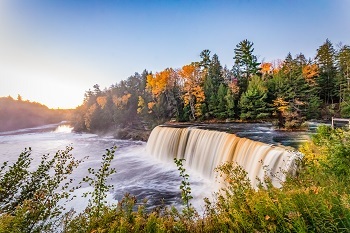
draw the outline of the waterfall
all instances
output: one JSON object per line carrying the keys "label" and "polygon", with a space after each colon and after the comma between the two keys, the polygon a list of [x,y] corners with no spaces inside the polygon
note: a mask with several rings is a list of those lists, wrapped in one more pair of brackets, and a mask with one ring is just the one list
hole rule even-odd
{"label": "waterfall", "polygon": [[246,170],[249,178],[254,187],[258,184],[257,178],[263,181],[266,174],[271,177],[273,185],[277,187],[281,186],[281,182],[285,181],[285,172],[291,169],[294,159],[294,154],[284,148],[255,141],[224,132],[192,128],[174,128],[161,126],[157,126],[152,132],[149,138],[146,149],[152,155],[161,160],[173,161],[173,158],[184,158],[186,167],[199,173],[204,177],[211,179],[215,179],[215,174],[214,169],[219,165],[225,162],[233,162],[238,164]]}

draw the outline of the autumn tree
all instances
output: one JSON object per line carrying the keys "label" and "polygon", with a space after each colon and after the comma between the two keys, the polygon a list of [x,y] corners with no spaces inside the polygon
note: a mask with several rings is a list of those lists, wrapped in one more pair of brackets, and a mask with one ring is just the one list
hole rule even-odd
{"label": "autumn tree", "polygon": [[146,90],[152,94],[152,100],[148,104],[149,113],[154,113],[158,119],[166,118],[170,118],[174,116],[178,117],[179,115],[178,107],[179,103],[178,84],[178,79],[177,74],[172,68],[168,68],[163,71],[159,72],[155,74],[149,74],[147,77],[147,82],[146,86]]}
{"label": "autumn tree", "polygon": [[179,70],[179,74],[183,81],[183,89],[184,93],[183,96],[184,102],[184,106],[189,108],[190,119],[193,120],[197,119],[202,116],[201,106],[205,99],[203,87],[203,74],[201,71],[199,66],[195,64],[192,64],[183,66],[181,70]]}
{"label": "autumn tree", "polygon": [[263,76],[267,76],[271,74],[272,72],[272,63],[267,62],[263,62],[262,64],[261,62],[260,69],[260,70]]}
{"label": "autumn tree", "polygon": [[310,63],[305,65],[302,69],[302,74],[304,78],[308,85],[308,89],[304,91],[306,92],[305,96],[306,114],[305,114],[307,119],[315,119],[319,118],[320,114],[320,111],[321,101],[319,97],[319,87],[317,81],[316,81],[319,75],[319,69],[317,65],[318,64],[312,64]]}

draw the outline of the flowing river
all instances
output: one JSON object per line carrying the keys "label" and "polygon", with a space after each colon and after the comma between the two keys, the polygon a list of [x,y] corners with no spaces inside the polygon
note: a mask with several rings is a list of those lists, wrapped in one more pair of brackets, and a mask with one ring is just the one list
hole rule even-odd
{"label": "flowing river", "polygon": [[[145,142],[124,140],[117,140],[110,137],[101,137],[97,135],[84,133],[82,134],[72,132],[72,127],[64,125],[48,125],[40,127],[6,132],[0,132],[0,163],[2,164],[4,161],[15,162],[19,154],[26,148],[31,147],[33,160],[32,164],[34,167],[39,163],[41,155],[46,154],[53,154],[58,150],[62,150],[69,145],[73,146],[72,154],[77,159],[82,159],[88,156],[74,172],[75,184],[78,184],[88,173],[88,168],[93,168],[98,169],[100,165],[102,156],[107,148],[117,145],[117,150],[112,165],[118,171],[111,176],[108,182],[114,186],[114,190],[110,192],[107,198],[110,203],[115,203],[123,197],[125,193],[129,193],[137,197],[138,202],[142,202],[145,197],[148,201],[146,206],[150,209],[160,204],[173,205],[178,206],[181,202],[181,196],[179,188],[181,181],[177,167],[172,163],[165,163],[147,154]],[[203,198],[211,195],[213,184],[211,181],[201,178],[198,174],[189,172],[191,185],[193,192],[194,201],[193,203],[200,211]],[[83,193],[92,190],[84,184],[76,193],[77,198],[68,204],[68,208],[72,207],[79,212],[82,211],[88,202],[87,198],[82,198]]]}
{"label": "flowing river", "polygon": [[[129,193],[135,196],[140,203],[145,197],[148,201],[146,206],[150,209],[162,203],[169,205],[179,206],[181,203],[181,196],[179,187],[181,182],[177,168],[174,163],[160,160],[150,154],[146,148],[146,142],[123,140],[117,140],[110,137],[103,137],[93,134],[81,134],[72,132],[72,128],[68,125],[62,124],[54,124],[40,127],[0,133],[0,163],[2,164],[4,161],[15,162],[19,154],[26,148],[31,147],[34,167],[39,163],[41,155],[46,154],[53,154],[58,150],[63,150],[67,145],[72,145],[74,149],[72,153],[76,159],[82,159],[88,156],[84,161],[74,172],[75,184],[78,184],[88,173],[88,168],[93,168],[98,169],[101,162],[101,156],[105,153],[105,149],[117,146],[117,150],[112,165],[117,171],[108,182],[114,186],[114,190],[110,192],[107,198],[110,203],[115,203],[123,197],[125,193]],[[240,137],[247,137],[253,140],[275,145],[282,144],[295,147],[299,142],[307,140],[308,133],[300,133],[290,134],[283,132],[277,132],[272,130],[269,124],[223,124],[209,126],[201,125],[197,125],[196,128],[214,128],[217,130],[234,133]],[[216,189],[216,184],[211,180],[207,179],[202,175],[193,171],[188,170],[192,190],[193,204],[199,212],[203,212],[203,197],[211,197],[211,193]],[[82,197],[83,193],[92,189],[85,184],[75,192],[77,198],[70,202],[68,208],[72,207],[79,212],[88,204],[87,198]]]}

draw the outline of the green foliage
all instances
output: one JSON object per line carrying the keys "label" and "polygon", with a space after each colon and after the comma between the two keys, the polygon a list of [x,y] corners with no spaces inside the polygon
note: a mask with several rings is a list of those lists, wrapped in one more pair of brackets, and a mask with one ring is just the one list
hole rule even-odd
{"label": "green foliage", "polygon": [[324,156],[324,159],[320,163],[323,169],[325,169],[328,174],[335,174],[338,179],[345,180],[349,180],[350,172],[350,131],[341,129],[332,129],[328,126],[320,126],[317,130],[317,134],[313,136],[312,141],[319,149]]}
{"label": "green foliage", "polygon": [[102,159],[100,168],[97,171],[93,168],[89,168],[88,171],[90,175],[83,178],[83,182],[87,182],[92,188],[93,186],[93,191],[85,193],[83,196],[86,197],[91,194],[89,201],[89,212],[95,217],[99,217],[101,209],[105,206],[107,202],[105,200],[107,193],[113,186],[107,184],[107,180],[110,176],[116,172],[115,168],[111,168],[111,162],[113,159],[116,148],[115,146],[109,149],[106,149],[106,153],[102,155]]}
{"label": "green foliage", "polygon": [[240,100],[241,113],[240,117],[242,118],[240,119],[246,119],[253,120],[266,118],[270,115],[268,107],[266,102],[267,96],[267,90],[262,81],[260,77],[256,76],[254,76],[251,81],[250,81],[246,92],[243,93]]}
{"label": "green foliage", "polygon": [[234,50],[235,54],[234,58],[235,62],[235,65],[239,66],[241,68],[242,74],[245,78],[250,78],[251,75],[255,75],[259,71],[259,67],[257,67],[261,64],[257,62],[257,57],[253,54],[254,50],[253,45],[255,44],[254,43],[245,39],[237,44],[235,49]]}
{"label": "green foliage", "polygon": [[9,166],[5,162],[0,169],[0,232],[50,232],[57,227],[55,223],[59,218],[64,210],[63,201],[70,199],[70,194],[76,187],[71,186],[73,180],[69,178],[73,171],[81,162],[81,160],[75,160],[71,153],[72,147],[68,146],[65,150],[60,150],[53,156],[43,155],[40,163],[34,172],[30,168],[32,159],[31,157],[31,149],[26,149],[20,155],[17,160],[13,165]]}
{"label": "green foliage", "polygon": [[132,196],[128,194],[115,205],[106,205],[104,200],[110,187],[107,183],[107,178],[115,171],[109,166],[116,148],[108,149],[102,159],[100,170],[90,170],[92,177],[85,180],[93,186],[90,204],[82,213],[75,214],[69,211],[61,220],[57,217],[63,212],[57,202],[67,197],[69,185],[64,179],[80,163],[70,156],[71,146],[64,151],[59,151],[51,158],[44,156],[37,170],[29,171],[31,149],[25,150],[14,164],[9,166],[5,163],[0,169],[0,205],[1,209],[0,222],[0,232],[63,232],[67,233],[92,232],[347,232],[350,227],[350,190],[349,186],[350,176],[350,130],[332,129],[326,126],[320,126],[310,142],[306,143],[301,149],[304,156],[296,160],[299,169],[287,174],[286,180],[281,188],[274,187],[269,178],[263,179],[264,184],[256,188],[251,187],[246,171],[240,166],[230,163],[225,163],[216,168],[222,182],[222,190],[216,193],[213,200],[205,199],[205,212],[200,217],[190,204],[191,192],[188,175],[183,167],[183,159],[175,159],[182,179],[180,187],[185,208],[181,213],[173,207],[161,206],[151,211],[146,211],[146,201],[140,203]]}
{"label": "green foliage", "polygon": [[339,88],[337,85],[336,76],[335,57],[336,53],[331,42],[327,38],[326,42],[317,49],[316,60],[320,68],[320,74],[318,80],[317,80],[321,88],[320,93],[321,98],[327,103],[333,103],[334,99],[339,96]]}
{"label": "green foliage", "polygon": [[189,217],[189,218],[193,216],[194,212],[194,210],[190,201],[193,197],[191,195],[191,189],[189,181],[189,176],[186,172],[186,170],[183,165],[183,161],[185,161],[185,159],[180,159],[174,158],[174,161],[180,172],[180,176],[182,179],[180,187],[181,192],[181,196],[184,206],[185,204],[184,214]]}
{"label": "green foliage", "polygon": [[[279,127],[292,130],[303,128],[305,120],[314,119],[329,119],[333,116],[350,116],[349,80],[350,60],[350,50],[348,45],[340,45],[338,49],[334,49],[332,43],[328,40],[317,49],[315,58],[306,59],[302,53],[293,56],[289,52],[285,59],[264,63],[269,64],[263,74],[260,72],[261,68],[254,51],[254,43],[248,40],[239,41],[234,50],[234,64],[231,70],[222,66],[217,55],[210,56],[211,51],[203,50],[200,54],[201,60],[192,62],[195,67],[196,74],[189,72],[184,76],[181,69],[166,68],[164,72],[172,71],[166,80],[160,79],[151,85],[148,84],[147,76],[152,73],[145,71],[141,74],[136,73],[125,80],[103,90],[95,85],[93,91],[87,91],[83,105],[78,108],[72,118],[75,130],[95,132],[103,132],[111,130],[121,131],[121,129],[143,130],[170,120],[189,121],[236,119],[252,120],[277,118]],[[289,103],[289,110],[283,116],[271,108],[275,100],[280,98]],[[249,87],[251,81],[257,80],[256,76],[260,76],[260,86],[264,86],[265,90]],[[154,88],[153,92],[148,89],[150,85]],[[273,110],[276,114],[272,115]]]}

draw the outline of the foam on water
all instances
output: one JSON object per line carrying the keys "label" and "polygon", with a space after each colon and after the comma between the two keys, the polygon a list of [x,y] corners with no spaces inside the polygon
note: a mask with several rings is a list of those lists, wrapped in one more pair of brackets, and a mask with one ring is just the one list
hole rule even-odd
{"label": "foam on water", "polygon": [[[67,145],[72,145],[74,149],[72,153],[76,159],[82,159],[87,156],[89,157],[74,171],[74,185],[78,185],[82,178],[88,174],[88,168],[98,169],[100,165],[102,156],[105,152],[105,149],[114,146],[118,147],[112,162],[112,167],[116,168],[117,172],[111,176],[107,183],[114,185],[114,190],[107,196],[111,203],[115,203],[123,197],[126,192],[136,196],[139,202],[146,198],[148,201],[147,207],[150,209],[162,203],[177,205],[181,205],[181,196],[179,188],[181,181],[177,168],[173,162],[165,163],[149,155],[146,151],[146,143],[142,142],[123,140],[118,140],[108,137],[100,137],[94,134],[82,134],[71,132],[71,128],[66,126],[57,126],[53,130],[51,126],[12,134],[8,132],[6,135],[0,135],[0,163],[6,161],[15,162],[19,154],[26,148],[31,147],[33,160],[32,165],[32,170],[36,167],[40,161],[41,155],[50,153],[52,155],[58,150],[63,150]],[[202,178],[198,174],[193,173],[190,180],[196,207],[200,209],[203,204],[202,197],[211,195],[210,182]],[[71,202],[67,204],[67,210],[72,207],[78,211],[83,210],[87,204],[87,198],[83,198],[81,194],[90,189],[87,184],[83,184],[82,188],[75,191],[77,197]]]}

